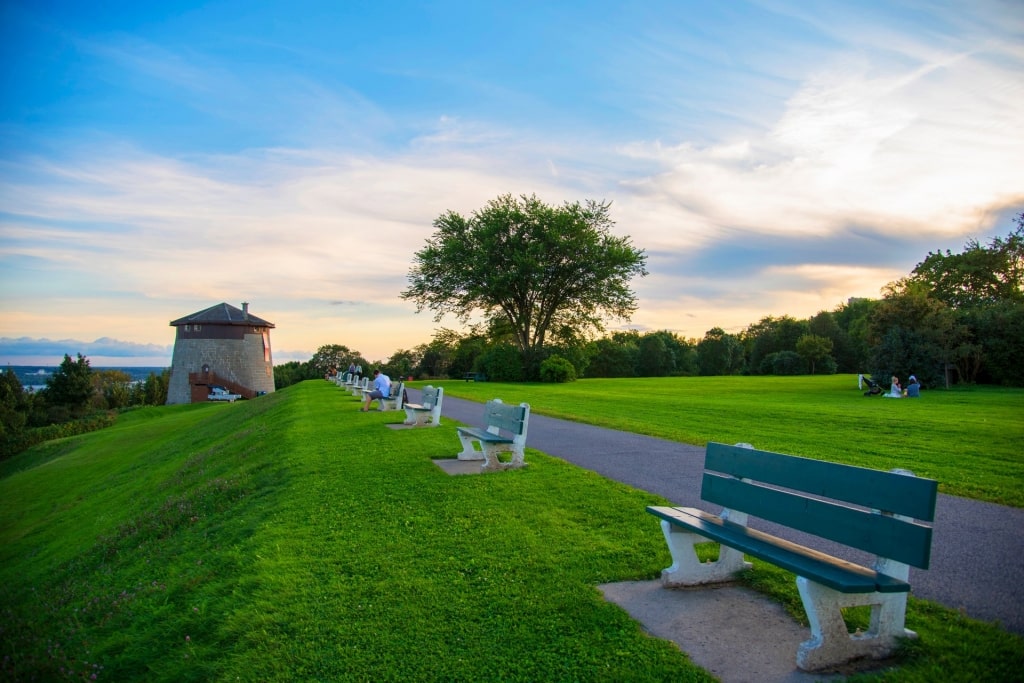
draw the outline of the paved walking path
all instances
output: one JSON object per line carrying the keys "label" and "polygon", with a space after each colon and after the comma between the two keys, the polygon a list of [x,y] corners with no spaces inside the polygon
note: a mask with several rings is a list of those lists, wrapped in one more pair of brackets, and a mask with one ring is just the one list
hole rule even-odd
{"label": "paved walking path", "polygon": [[[938,498],[930,570],[911,569],[912,594],[960,610],[975,619],[1001,623],[1007,630],[1024,636],[1024,510],[941,494]],[[673,505],[705,507],[699,500],[704,448],[532,414],[530,419],[527,446],[573,463],[614,480],[666,497]],[[481,404],[445,396],[442,415],[470,425],[479,425],[483,421]],[[863,564],[869,559],[840,546],[829,548],[814,538],[813,546]],[[803,535],[762,522],[757,527],[801,543]],[[413,401],[420,392],[410,389]]]}

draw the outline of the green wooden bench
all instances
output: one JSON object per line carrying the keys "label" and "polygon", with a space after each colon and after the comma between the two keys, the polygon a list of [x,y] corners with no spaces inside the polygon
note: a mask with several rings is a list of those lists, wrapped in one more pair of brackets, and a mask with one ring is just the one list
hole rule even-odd
{"label": "green wooden bench", "polygon": [[[458,427],[457,433],[463,448],[457,457],[461,460],[483,460],[482,470],[496,470],[520,467],[524,466],[524,449],[527,436],[530,408],[526,402],[518,405],[505,404],[499,399],[493,399],[485,405],[485,429]],[[500,453],[512,453],[511,460],[503,463],[499,458]]]}
{"label": "green wooden bench", "polygon": [[[744,553],[796,573],[798,588],[810,623],[811,638],[800,645],[796,665],[810,671],[833,667],[862,657],[883,658],[892,653],[900,637],[917,637],[904,626],[910,566],[928,568],[938,482],[916,477],[906,470],[882,471],[757,450],[746,444],[731,446],[710,442],[706,450],[701,499],[724,508],[720,516],[690,507],[648,506],[647,511],[659,517],[674,563],[661,574],[665,587],[692,586],[733,580],[737,572],[750,567]],[[748,527],[749,515],[876,555],[873,565],[868,568]],[[871,605],[870,630],[860,634],[850,634],[841,615],[844,607]],[[700,563],[694,546],[709,539],[721,544],[718,561]]]}

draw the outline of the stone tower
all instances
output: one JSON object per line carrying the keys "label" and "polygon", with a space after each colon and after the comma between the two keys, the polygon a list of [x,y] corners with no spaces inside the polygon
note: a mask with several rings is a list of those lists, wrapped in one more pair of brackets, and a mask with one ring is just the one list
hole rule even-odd
{"label": "stone tower", "polygon": [[275,325],[248,313],[248,302],[239,309],[226,303],[222,303],[169,323],[176,328],[167,404],[177,404],[207,401],[211,386],[218,385],[247,398],[275,391],[270,338],[270,330]]}

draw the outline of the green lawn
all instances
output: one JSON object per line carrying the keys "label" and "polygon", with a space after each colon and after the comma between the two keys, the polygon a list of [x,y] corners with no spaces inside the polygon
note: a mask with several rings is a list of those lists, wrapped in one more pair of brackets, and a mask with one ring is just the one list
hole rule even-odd
{"label": "green lawn", "polygon": [[988,387],[924,391],[918,400],[863,397],[854,374],[810,377],[715,377],[582,380],[565,384],[514,384],[441,381],[447,395],[482,401],[496,397],[508,402],[528,402],[533,412],[698,445],[713,441],[728,443],[749,442],[757,448],[886,470],[899,467],[939,481],[944,493],[1024,508],[1024,390]]}
{"label": "green lawn", "polygon": [[[0,464],[0,650],[5,680],[214,681],[318,680],[329,681],[710,681],[671,644],[648,636],[620,609],[602,600],[597,583],[654,578],[670,560],[656,520],[643,509],[662,500],[530,449],[525,470],[451,478],[430,461],[459,451],[454,428],[391,430],[384,423],[402,421],[402,413],[359,413],[356,400],[329,383],[314,380],[249,402],[144,409],[124,415],[113,428],[47,444]],[[922,636],[882,681],[970,680],[1011,681],[1024,669],[1024,639],[929,603],[912,600],[907,624]],[[798,605],[792,575],[759,564],[745,580],[788,604]]]}

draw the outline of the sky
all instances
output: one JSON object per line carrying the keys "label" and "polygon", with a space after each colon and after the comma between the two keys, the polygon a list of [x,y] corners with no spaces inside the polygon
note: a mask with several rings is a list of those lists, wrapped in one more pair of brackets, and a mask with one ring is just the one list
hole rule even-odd
{"label": "sky", "polygon": [[501,194],[534,195],[552,205],[591,199],[611,202],[614,231],[645,251],[649,276],[632,281],[639,307],[629,321],[609,320],[608,329],[668,330],[698,340],[714,326],[736,333],[768,315],[805,318],[858,297],[880,298],[884,285],[909,274],[929,253],[1010,234],[1024,203],[1024,1],[1010,0],[930,1],[679,0],[558,2],[325,0],[186,2],[6,0],[0,4],[0,365],[59,364],[64,354],[84,353],[94,366],[169,366],[175,335],[168,322],[225,301],[271,322],[274,362],[304,361],[325,344],[344,344],[373,362],[429,341],[437,329],[462,327],[401,299],[416,252],[434,232],[433,221],[450,210],[468,216]]}

